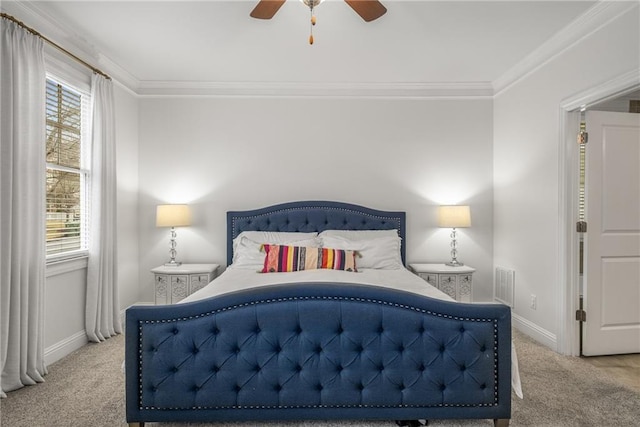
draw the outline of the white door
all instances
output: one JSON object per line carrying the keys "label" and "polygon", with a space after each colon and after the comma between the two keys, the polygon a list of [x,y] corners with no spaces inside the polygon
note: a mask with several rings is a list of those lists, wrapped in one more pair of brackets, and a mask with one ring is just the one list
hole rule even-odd
{"label": "white door", "polygon": [[640,114],[588,111],[585,116],[588,135],[586,167],[586,219],[588,227],[585,237],[585,300],[586,320],[583,330],[583,354],[589,356],[640,352]]}

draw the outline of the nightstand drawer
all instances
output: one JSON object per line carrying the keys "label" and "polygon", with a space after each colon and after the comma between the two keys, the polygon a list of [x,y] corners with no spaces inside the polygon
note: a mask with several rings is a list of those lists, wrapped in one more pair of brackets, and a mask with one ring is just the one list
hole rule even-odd
{"label": "nightstand drawer", "polygon": [[438,276],[437,274],[425,273],[417,273],[419,274],[417,275],[430,284],[435,287],[438,287]]}
{"label": "nightstand drawer", "polygon": [[191,292],[193,293],[207,285],[211,280],[210,275],[204,274],[205,275],[200,274],[202,275],[191,275]]}
{"label": "nightstand drawer", "polygon": [[179,266],[163,266],[152,269],[151,272],[154,273],[155,291],[155,304],[172,304],[180,301],[195,292],[204,287],[216,277],[219,266],[216,264],[183,264]]}
{"label": "nightstand drawer", "polygon": [[189,284],[189,276],[185,275],[173,275],[170,277],[171,289],[171,303],[176,303],[185,298],[189,293],[188,282]]}
{"label": "nightstand drawer", "polygon": [[475,269],[467,266],[455,267],[448,266],[444,264],[410,264],[409,268],[421,278],[447,295],[457,301],[468,302],[472,302],[472,277]]}

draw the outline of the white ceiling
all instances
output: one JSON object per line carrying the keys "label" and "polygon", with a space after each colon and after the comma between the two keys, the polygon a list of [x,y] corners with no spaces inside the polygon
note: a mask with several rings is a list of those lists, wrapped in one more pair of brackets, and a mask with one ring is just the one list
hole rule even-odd
{"label": "white ceiling", "polygon": [[[569,1],[417,1],[381,0],[389,11],[376,21],[365,23],[343,0],[327,0],[316,9],[317,23],[314,29],[315,44],[308,45],[309,11],[299,0],[288,0],[272,20],[256,20],[248,16],[258,0],[210,1],[85,1],[23,2],[72,36],[67,41],[82,39],[104,63],[116,65],[141,84],[183,84],[187,82],[344,84],[357,83],[492,83],[595,4],[594,1],[573,0]],[[66,40],[55,40],[64,46]]]}

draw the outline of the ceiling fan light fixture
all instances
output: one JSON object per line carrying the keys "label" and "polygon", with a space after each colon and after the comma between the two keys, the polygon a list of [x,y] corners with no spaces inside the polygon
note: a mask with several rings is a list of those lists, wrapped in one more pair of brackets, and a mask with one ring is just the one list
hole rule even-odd
{"label": "ceiling fan light fixture", "polygon": [[308,7],[310,8],[314,8],[321,4],[324,0],[299,0]]}

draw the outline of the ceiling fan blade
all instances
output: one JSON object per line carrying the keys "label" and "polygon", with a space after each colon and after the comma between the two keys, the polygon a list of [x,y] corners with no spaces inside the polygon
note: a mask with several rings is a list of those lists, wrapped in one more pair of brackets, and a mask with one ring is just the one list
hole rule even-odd
{"label": "ceiling fan blade", "polygon": [[260,0],[250,14],[251,17],[259,19],[271,19],[285,2],[287,0]]}
{"label": "ceiling fan blade", "polygon": [[378,0],[345,0],[346,3],[359,15],[367,22],[373,21],[378,18],[385,14],[387,10]]}

